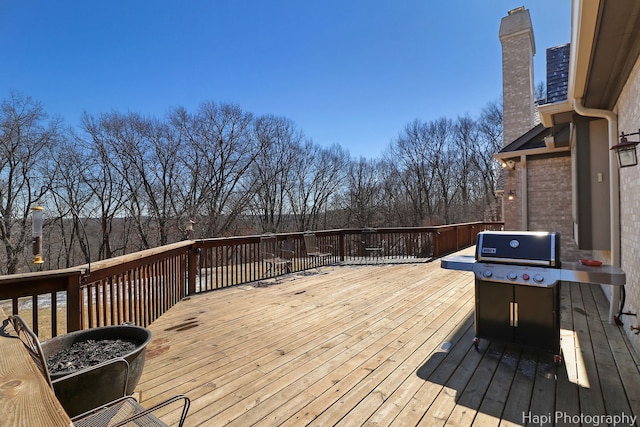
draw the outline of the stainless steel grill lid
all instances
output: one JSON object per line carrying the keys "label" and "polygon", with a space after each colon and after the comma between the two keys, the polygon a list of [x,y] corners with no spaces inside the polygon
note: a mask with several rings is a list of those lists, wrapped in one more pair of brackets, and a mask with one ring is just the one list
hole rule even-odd
{"label": "stainless steel grill lid", "polygon": [[478,233],[476,251],[476,260],[480,262],[490,262],[512,264],[546,266],[560,268],[559,249],[559,234],[555,232],[530,232],[524,231],[514,232],[492,231]]}

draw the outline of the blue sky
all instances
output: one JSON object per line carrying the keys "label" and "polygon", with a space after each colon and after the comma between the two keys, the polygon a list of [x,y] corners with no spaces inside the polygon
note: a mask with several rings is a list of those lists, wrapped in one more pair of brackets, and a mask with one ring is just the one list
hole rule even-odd
{"label": "blue sky", "polygon": [[194,112],[203,101],[230,102],[255,115],[272,114],[289,118],[311,139],[324,147],[336,143],[348,149],[353,157],[378,157],[409,121],[416,119],[428,121],[467,114],[475,118],[486,103],[501,97],[501,48],[498,38],[500,19],[511,9],[523,5],[530,10],[536,39],[535,82],[544,80],[545,49],[570,41],[570,0],[392,0],[106,0],[0,0],[0,97],[5,99],[11,89],[39,100],[49,114],[61,115],[66,123],[76,128],[84,111],[94,115],[114,110],[162,117],[171,107],[182,106]]}

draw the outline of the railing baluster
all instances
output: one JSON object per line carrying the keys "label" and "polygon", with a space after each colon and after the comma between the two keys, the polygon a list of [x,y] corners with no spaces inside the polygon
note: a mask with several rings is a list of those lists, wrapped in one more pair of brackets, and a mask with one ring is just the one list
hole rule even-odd
{"label": "railing baluster", "polygon": [[39,333],[38,314],[39,310],[37,309],[39,308],[38,301],[38,295],[33,295],[32,298],[32,328],[36,335]]}
{"label": "railing baluster", "polygon": [[51,296],[51,336],[53,337],[57,336],[57,324],[58,320],[57,311],[57,293],[52,291]]}

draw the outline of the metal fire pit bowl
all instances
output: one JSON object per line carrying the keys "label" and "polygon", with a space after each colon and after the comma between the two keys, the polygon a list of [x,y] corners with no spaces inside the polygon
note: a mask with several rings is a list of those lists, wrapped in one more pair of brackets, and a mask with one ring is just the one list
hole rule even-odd
{"label": "metal fire pit bowl", "polygon": [[[152,337],[151,331],[145,328],[136,326],[123,325],[121,326],[108,326],[79,331],[74,332],[53,338],[41,343],[42,349],[46,358],[64,350],[68,349],[75,343],[90,340],[112,340],[121,339],[131,341],[136,344],[136,348],[131,352],[121,356],[129,363],[129,370],[127,390],[126,391],[127,395],[132,394],[141,377],[145,361],[146,346],[150,341]],[[50,375],[52,380],[55,380],[67,376],[78,371],[66,371]],[[95,388],[96,384],[86,385]]]}

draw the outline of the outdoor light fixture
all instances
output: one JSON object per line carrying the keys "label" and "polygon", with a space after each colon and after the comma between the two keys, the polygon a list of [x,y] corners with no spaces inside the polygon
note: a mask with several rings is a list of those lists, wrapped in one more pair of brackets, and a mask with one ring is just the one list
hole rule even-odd
{"label": "outdoor light fixture", "polygon": [[620,143],[613,146],[609,150],[616,150],[616,152],[620,168],[637,165],[637,158],[636,147],[640,142],[640,141],[628,141],[627,136],[636,135],[640,135],[640,129],[638,132],[626,134],[623,132],[621,132],[620,137]]}
{"label": "outdoor light fixture", "polygon": [[515,200],[516,193],[515,190],[510,190],[507,197],[509,201],[511,201]]}
{"label": "outdoor light fixture", "polygon": [[43,214],[44,208],[41,206],[34,206],[32,209],[32,234],[33,264],[43,264],[44,260],[42,256],[42,250],[43,244],[42,240],[43,232]]}
{"label": "outdoor light fixture", "polygon": [[514,160],[510,159],[506,160],[502,160],[501,162],[501,166],[506,169],[514,170],[515,168],[516,163]]}

